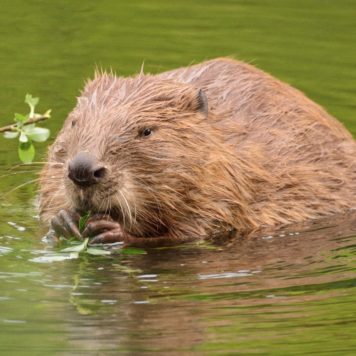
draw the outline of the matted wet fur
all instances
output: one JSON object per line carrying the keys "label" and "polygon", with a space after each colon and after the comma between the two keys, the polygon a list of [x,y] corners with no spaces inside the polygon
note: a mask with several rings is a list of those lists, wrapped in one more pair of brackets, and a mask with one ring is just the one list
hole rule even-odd
{"label": "matted wet fur", "polygon": [[[97,212],[109,215],[118,222],[126,235],[151,239],[159,236],[172,241],[182,241],[205,238],[234,229],[243,234],[265,227],[300,222],[346,211],[355,207],[356,183],[356,145],[350,133],[334,118],[300,92],[250,65],[230,59],[215,59],[204,63],[155,75],[140,74],[134,77],[125,78],[105,73],[97,73],[94,79],[88,82],[48,154],[48,162],[42,172],[40,187],[40,213],[42,221],[48,224],[61,209]],[[89,152],[108,172],[99,183],[84,189],[76,186],[68,177],[68,163],[80,152]],[[148,138],[142,134],[145,129],[152,129]],[[200,88],[208,98],[206,102]]]}

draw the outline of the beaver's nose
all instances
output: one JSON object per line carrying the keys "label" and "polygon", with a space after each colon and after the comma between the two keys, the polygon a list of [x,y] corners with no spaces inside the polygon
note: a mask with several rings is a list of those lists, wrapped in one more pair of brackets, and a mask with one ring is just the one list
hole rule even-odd
{"label": "beaver's nose", "polygon": [[79,152],[70,162],[68,168],[68,177],[77,185],[83,187],[87,187],[97,183],[105,176],[106,172],[106,167],[98,166],[94,157],[88,153],[84,152]]}

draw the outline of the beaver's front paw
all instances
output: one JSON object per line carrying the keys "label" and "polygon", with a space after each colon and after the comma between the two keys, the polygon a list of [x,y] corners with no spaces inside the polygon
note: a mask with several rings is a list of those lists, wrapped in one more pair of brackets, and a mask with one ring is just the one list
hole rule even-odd
{"label": "beaver's front paw", "polygon": [[117,222],[113,220],[108,216],[104,215],[93,215],[88,221],[84,230],[82,234],[84,238],[87,237],[94,237],[90,240],[89,244],[113,243],[118,242],[125,242],[124,234],[122,230],[121,225]]}
{"label": "beaver's front paw", "polygon": [[51,228],[50,233],[51,233],[58,238],[61,237],[70,238],[74,237],[78,239],[82,240],[82,237],[78,227],[80,216],[79,214],[73,211],[66,210],[62,209],[64,210],[60,210],[58,214],[52,218],[51,223]]}

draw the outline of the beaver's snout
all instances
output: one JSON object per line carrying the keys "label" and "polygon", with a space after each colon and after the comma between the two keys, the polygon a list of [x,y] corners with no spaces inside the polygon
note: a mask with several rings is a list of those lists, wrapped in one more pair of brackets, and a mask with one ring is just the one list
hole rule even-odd
{"label": "beaver's snout", "polygon": [[84,152],[80,152],[69,162],[68,169],[68,176],[77,186],[84,187],[88,187],[94,184],[99,183],[103,179],[106,174],[106,168],[98,165],[95,158],[90,153]]}

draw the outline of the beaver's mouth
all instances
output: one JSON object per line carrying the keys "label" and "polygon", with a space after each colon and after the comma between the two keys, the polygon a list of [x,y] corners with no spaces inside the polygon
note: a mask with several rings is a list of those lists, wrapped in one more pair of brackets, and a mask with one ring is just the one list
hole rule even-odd
{"label": "beaver's mouth", "polygon": [[120,222],[122,219],[122,213],[120,209],[112,204],[110,197],[106,197],[105,199],[101,199],[97,198],[95,192],[91,192],[88,190],[84,190],[80,189],[76,195],[74,202],[74,208],[81,216],[89,213],[92,215],[100,214],[101,215],[106,215],[110,216],[114,220]]}
{"label": "beaver's mouth", "polygon": [[159,219],[155,219],[156,215],[152,214],[152,219],[137,220],[135,216],[134,220],[130,215],[125,215],[125,212],[121,210],[121,207],[110,204],[110,199],[106,202],[101,201],[98,206],[92,196],[85,194],[78,198],[75,205],[75,209],[82,217],[89,212],[91,216],[96,215],[111,217],[110,218],[114,221],[120,224],[125,231],[135,236],[145,237],[162,236],[168,232],[168,227]]}
{"label": "beaver's mouth", "polygon": [[122,216],[122,212],[117,208],[116,207],[112,207],[109,209],[98,209],[89,202],[86,201],[81,204],[75,206],[75,210],[82,216],[89,213],[91,215],[98,215],[109,216],[115,221],[120,222],[123,220]]}

